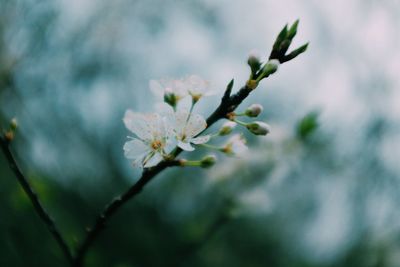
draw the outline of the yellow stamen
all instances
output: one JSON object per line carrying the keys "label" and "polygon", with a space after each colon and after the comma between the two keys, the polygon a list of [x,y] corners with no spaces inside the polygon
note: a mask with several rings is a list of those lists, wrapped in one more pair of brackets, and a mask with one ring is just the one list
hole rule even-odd
{"label": "yellow stamen", "polygon": [[154,150],[158,150],[162,148],[163,148],[163,143],[161,141],[157,140],[153,141],[151,144],[151,148]]}

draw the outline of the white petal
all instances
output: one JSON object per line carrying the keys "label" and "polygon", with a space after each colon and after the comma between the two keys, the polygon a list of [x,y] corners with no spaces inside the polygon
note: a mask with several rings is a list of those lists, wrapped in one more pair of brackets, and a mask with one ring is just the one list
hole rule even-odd
{"label": "white petal", "polygon": [[151,151],[150,147],[141,141],[137,139],[133,139],[133,140],[126,142],[123,147],[125,157],[129,159],[140,159],[142,158]]}
{"label": "white petal", "polygon": [[207,143],[210,139],[210,135],[205,135],[207,136],[202,136],[195,138],[191,139],[190,142],[194,144],[202,144]]}
{"label": "white petal", "polygon": [[209,82],[203,79],[197,75],[191,75],[186,79],[186,83],[187,83],[189,87],[189,91],[193,94],[195,94],[205,96],[209,96],[215,94],[216,92],[212,90],[210,90],[210,86]]}
{"label": "white petal", "polygon": [[174,115],[174,111],[172,107],[166,103],[164,102],[160,103],[156,103],[154,106],[155,109],[157,113],[158,113],[162,116],[168,117],[172,115]]}
{"label": "white petal", "polygon": [[181,98],[185,97],[188,93],[187,92],[187,87],[185,83],[181,80],[174,80],[173,83],[173,88],[172,88],[175,94],[176,95],[180,98]]}
{"label": "white petal", "polygon": [[194,84],[200,84],[204,82],[204,81],[200,76],[193,74],[194,75],[190,75],[188,78],[189,81]]}
{"label": "white petal", "polygon": [[161,154],[159,153],[155,153],[155,155],[149,159],[145,165],[143,166],[146,168],[154,167],[155,166],[163,160],[163,158]]}
{"label": "white petal", "polygon": [[204,118],[200,115],[196,114],[192,114],[189,119],[189,120],[185,129],[185,133],[188,138],[191,138],[196,136],[202,132],[207,126],[207,124]]}
{"label": "white petal", "polygon": [[164,149],[165,153],[169,154],[170,153],[177,147],[178,140],[177,142],[176,138],[172,137],[168,139],[167,139]]}
{"label": "white petal", "polygon": [[151,128],[145,117],[144,118],[143,114],[132,112],[131,110],[127,110],[123,119],[124,125],[125,123],[126,128],[133,132],[136,136],[143,140],[146,140],[151,139],[152,135],[151,132]]}
{"label": "white petal", "polygon": [[187,151],[194,151],[194,147],[192,147],[190,143],[186,143],[181,141],[178,141],[178,147],[179,147],[184,150]]}
{"label": "white petal", "polygon": [[163,118],[159,114],[155,113],[148,113],[150,114],[145,114],[143,115],[149,127],[152,139],[156,139],[159,140],[163,139],[166,135],[167,134],[165,122]]}
{"label": "white petal", "polygon": [[192,105],[192,98],[190,97],[183,97],[179,102],[177,106],[177,111],[180,112],[184,112],[189,113],[189,111]]}
{"label": "white petal", "polygon": [[183,134],[183,132],[185,128],[187,120],[189,114],[190,113],[186,112],[179,111],[175,113],[175,117],[174,128],[177,134],[179,135]]}
{"label": "white petal", "polygon": [[248,148],[246,145],[246,139],[240,134],[235,134],[228,140],[228,144],[231,144],[233,152],[235,155],[239,156],[245,153],[248,149]]}

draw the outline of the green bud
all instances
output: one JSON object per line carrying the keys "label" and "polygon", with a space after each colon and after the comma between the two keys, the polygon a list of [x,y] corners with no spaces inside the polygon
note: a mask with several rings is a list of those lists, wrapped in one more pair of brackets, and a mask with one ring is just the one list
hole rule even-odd
{"label": "green bud", "polygon": [[251,69],[251,71],[253,75],[257,73],[257,72],[260,68],[261,67],[261,63],[259,57],[253,54],[252,53],[249,57],[247,62]]}
{"label": "green bud", "polygon": [[249,117],[257,117],[261,112],[262,114],[263,108],[263,106],[259,104],[252,104],[252,105],[248,107],[245,111],[245,115]]}
{"label": "green bud", "polygon": [[17,129],[18,125],[17,119],[15,118],[13,118],[10,122],[10,128],[13,132],[14,131]]}
{"label": "green bud", "polygon": [[296,129],[296,133],[299,138],[304,140],[308,138],[310,136],[318,129],[319,125],[318,119],[319,115],[319,111],[312,111],[302,118],[298,123]]}
{"label": "green bud", "polygon": [[291,39],[289,40],[293,39],[297,32],[297,28],[299,23],[299,20],[296,20],[290,28],[287,34],[287,39]]}
{"label": "green bud", "polygon": [[282,56],[278,58],[280,59],[283,55],[284,56],[288,50],[292,40],[288,39],[284,40],[281,44],[279,48],[279,54]]}
{"label": "green bud", "polygon": [[213,166],[213,164],[214,166],[217,160],[217,157],[214,155],[209,155],[207,156],[202,159],[200,163],[201,163],[201,167],[204,168],[209,168]]}
{"label": "green bud", "polygon": [[225,136],[230,134],[233,130],[236,127],[237,123],[232,121],[226,121],[228,122],[224,123],[220,129],[218,134],[221,136]]}
{"label": "green bud", "polygon": [[176,107],[178,100],[175,94],[171,92],[166,91],[164,95],[164,102],[168,104],[174,108]]}
{"label": "green bud", "polygon": [[273,46],[273,51],[278,51],[282,41],[285,40],[288,32],[288,26],[287,23],[278,35],[275,42]]}
{"label": "green bud", "polygon": [[253,122],[246,125],[247,129],[252,133],[256,135],[267,135],[270,131],[270,126],[264,122],[256,121],[257,122]]}
{"label": "green bud", "polygon": [[264,66],[262,70],[262,76],[263,78],[268,76],[274,73],[278,70],[279,64],[280,66],[279,60],[273,59],[271,60],[269,60]]}
{"label": "green bud", "polygon": [[284,62],[286,62],[293,59],[299,55],[303,53],[307,50],[309,43],[307,43],[294,50],[283,58]]}

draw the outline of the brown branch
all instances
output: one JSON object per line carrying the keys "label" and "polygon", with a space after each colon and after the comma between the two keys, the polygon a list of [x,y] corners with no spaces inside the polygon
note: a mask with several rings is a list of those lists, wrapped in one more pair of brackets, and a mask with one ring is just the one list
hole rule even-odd
{"label": "brown branch", "polygon": [[36,212],[40,218],[45,224],[48,230],[53,236],[63,253],[68,262],[72,264],[73,262],[73,258],[69,248],[66,241],[62,236],[55,223],[43,206],[40,201],[37,194],[29,183],[27,179],[19,168],[9,148],[9,142],[1,136],[0,139],[0,144],[3,152],[11,170],[13,171],[18,181],[26,194],[30,200]]}

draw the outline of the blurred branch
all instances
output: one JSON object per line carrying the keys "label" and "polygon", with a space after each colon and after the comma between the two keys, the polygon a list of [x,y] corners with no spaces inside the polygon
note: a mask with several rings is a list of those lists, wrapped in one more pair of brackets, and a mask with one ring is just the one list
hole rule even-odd
{"label": "blurred branch", "polygon": [[172,267],[176,267],[183,266],[186,262],[188,260],[198,252],[210,241],[212,237],[226,225],[232,218],[232,212],[234,208],[234,204],[232,199],[228,199],[224,201],[226,202],[218,213],[216,218],[214,219],[201,238],[187,245],[181,250],[177,256],[176,260],[168,265]]}
{"label": "blurred branch", "polygon": [[[135,184],[119,197],[116,198],[108,204],[102,213],[98,217],[93,227],[87,229],[87,235],[81,244],[77,249],[74,261],[74,266],[79,267],[83,266],[85,256],[88,250],[97,237],[105,227],[107,221],[127,202],[132,199],[141,192],[145,185],[153,179],[158,174],[167,168],[173,166],[179,166],[179,161],[173,160],[183,151],[177,147],[171,154],[173,161],[164,161],[152,168],[144,170],[140,179]],[[207,125],[206,130],[212,126],[216,122],[224,118],[228,118],[230,113],[234,111],[250,94],[257,87],[258,83],[249,83],[249,81],[236,93],[231,95],[234,82],[232,79],[227,87],[219,105],[211,115],[207,119]],[[281,32],[278,36],[269,59],[274,59],[278,60],[282,63],[290,60],[284,60],[285,54],[289,47],[297,29],[298,21],[293,24],[289,31]],[[276,68],[272,71],[266,73],[264,69],[260,69],[259,80],[266,78],[275,72]],[[267,67],[270,63],[266,62]],[[305,51],[303,48],[301,53]],[[296,56],[300,54],[299,52]]]}
{"label": "blurred branch", "polygon": [[140,193],[145,185],[153,178],[159,173],[168,167],[175,166],[179,165],[177,161],[164,161],[152,169],[145,169],[140,179],[131,187],[124,193],[119,197],[115,198],[111,203],[107,205],[103,212],[99,215],[95,223],[93,228],[88,228],[86,237],[82,243],[78,248],[76,254],[73,266],[83,266],[83,262],[85,255],[87,251],[98,235],[105,227],[106,223],[112,216],[118,210],[128,201]]}
{"label": "blurred branch", "polygon": [[67,260],[72,264],[73,260],[72,255],[65,239],[63,238],[54,221],[50,216],[41,203],[36,192],[32,188],[27,179],[23,174],[19,168],[9,148],[9,142],[4,137],[0,137],[0,144],[3,152],[5,156],[10,168],[14,173],[18,181],[26,194],[30,200],[36,212],[40,218],[45,224],[49,232],[51,233],[58,244]]}

